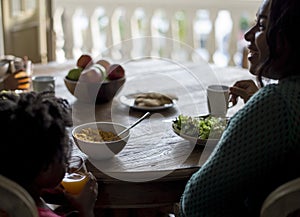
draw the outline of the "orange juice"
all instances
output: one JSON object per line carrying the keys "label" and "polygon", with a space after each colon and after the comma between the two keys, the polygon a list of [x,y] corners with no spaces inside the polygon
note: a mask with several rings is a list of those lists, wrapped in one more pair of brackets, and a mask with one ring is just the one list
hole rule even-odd
{"label": "orange juice", "polygon": [[80,173],[70,173],[72,174],[67,173],[63,179],[61,184],[62,184],[66,191],[72,194],[79,194],[83,188],[86,183],[88,179],[88,178],[85,174],[78,172]]}
{"label": "orange juice", "polygon": [[30,78],[28,77],[28,73],[24,71],[19,71],[21,72],[16,73],[14,77],[17,79],[18,79],[18,84],[19,82],[18,89],[20,89],[25,90],[30,88]]}

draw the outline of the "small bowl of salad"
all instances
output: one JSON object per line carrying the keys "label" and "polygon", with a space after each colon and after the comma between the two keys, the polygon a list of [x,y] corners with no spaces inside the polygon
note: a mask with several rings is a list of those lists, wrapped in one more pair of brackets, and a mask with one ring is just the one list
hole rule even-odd
{"label": "small bowl of salad", "polygon": [[201,145],[205,145],[207,142],[207,140],[214,140],[218,141],[222,135],[225,129],[228,122],[228,118],[217,117],[208,115],[202,116],[190,116],[181,114],[175,118],[172,122],[172,128],[174,133],[187,140],[196,144]]}

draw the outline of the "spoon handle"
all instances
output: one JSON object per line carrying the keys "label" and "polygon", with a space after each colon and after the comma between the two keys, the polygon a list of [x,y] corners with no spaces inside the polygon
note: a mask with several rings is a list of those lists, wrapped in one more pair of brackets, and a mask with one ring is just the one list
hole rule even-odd
{"label": "spoon handle", "polygon": [[143,116],[130,126],[128,127],[124,130],[120,132],[117,136],[119,136],[126,132],[135,126],[150,115],[152,113],[148,112],[143,115]]}

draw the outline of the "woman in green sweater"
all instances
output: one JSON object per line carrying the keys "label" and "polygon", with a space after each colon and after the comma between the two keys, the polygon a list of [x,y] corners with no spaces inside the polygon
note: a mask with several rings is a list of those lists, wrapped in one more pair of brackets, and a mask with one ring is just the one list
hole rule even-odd
{"label": "woman in green sweater", "polygon": [[261,88],[253,94],[242,109],[237,112],[230,120],[218,144],[205,164],[188,181],[180,202],[180,212],[182,217],[199,216],[213,217],[218,216],[227,217],[244,216],[258,216],[263,202],[269,193],[283,183],[300,176],[300,128],[300,74],[299,57],[300,43],[296,28],[300,26],[300,0],[263,0],[257,14],[256,24],[245,34],[245,38],[249,43],[248,47],[249,53],[248,59],[252,67],[256,69],[259,80],[263,77],[278,80],[278,84],[269,84]]}

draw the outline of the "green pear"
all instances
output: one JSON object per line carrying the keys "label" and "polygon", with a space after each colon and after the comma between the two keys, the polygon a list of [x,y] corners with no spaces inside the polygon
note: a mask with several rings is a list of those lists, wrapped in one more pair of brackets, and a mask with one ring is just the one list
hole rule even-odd
{"label": "green pear", "polygon": [[71,80],[78,81],[79,77],[80,77],[81,73],[83,70],[82,68],[75,68],[71,69],[68,73],[67,78]]}

